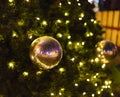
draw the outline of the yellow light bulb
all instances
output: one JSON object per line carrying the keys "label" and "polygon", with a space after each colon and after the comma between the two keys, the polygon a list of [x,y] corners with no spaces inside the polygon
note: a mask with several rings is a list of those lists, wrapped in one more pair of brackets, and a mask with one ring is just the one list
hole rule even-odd
{"label": "yellow light bulb", "polygon": [[78,87],[78,83],[73,84],[77,87]]}
{"label": "yellow light bulb", "polygon": [[14,1],[15,0],[9,0],[10,3]]}
{"label": "yellow light bulb", "polygon": [[14,69],[15,63],[16,62],[12,61],[8,63],[8,68],[13,69]]}
{"label": "yellow light bulb", "polygon": [[28,76],[30,74],[28,72],[24,71],[23,74],[24,76]]}
{"label": "yellow light bulb", "polygon": [[45,21],[42,21],[42,25],[47,26],[47,21],[43,20]]}
{"label": "yellow light bulb", "polygon": [[79,15],[83,18],[84,17],[84,13],[82,13]]}
{"label": "yellow light bulb", "polygon": [[71,5],[71,2],[69,0],[68,4]]}
{"label": "yellow light bulb", "polygon": [[61,33],[57,33],[57,37],[62,38],[63,35]]}
{"label": "yellow light bulb", "polygon": [[65,68],[59,68],[59,72],[61,73],[65,72]]}
{"label": "yellow light bulb", "polygon": [[54,93],[50,93],[51,97],[52,96],[56,95]]}
{"label": "yellow light bulb", "polygon": [[81,6],[80,2],[79,4],[78,2],[78,6]]}
{"label": "yellow light bulb", "polygon": [[57,23],[61,23],[62,22],[59,18],[57,21]]}
{"label": "yellow light bulb", "polygon": [[69,13],[67,12],[64,13],[65,16],[69,16]]}

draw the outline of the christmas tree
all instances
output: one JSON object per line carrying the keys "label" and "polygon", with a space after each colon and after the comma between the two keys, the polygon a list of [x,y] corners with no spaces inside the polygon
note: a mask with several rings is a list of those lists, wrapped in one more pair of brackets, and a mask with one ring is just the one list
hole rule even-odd
{"label": "christmas tree", "polygon": [[[118,97],[113,84],[113,80],[110,68],[110,62],[106,63],[100,60],[102,59],[97,55],[96,44],[101,40],[101,36],[103,33],[102,29],[99,23],[96,19],[93,10],[93,5],[86,0],[1,0],[0,3],[0,97]],[[37,38],[43,36],[49,36],[54,38],[54,39],[58,40],[62,47],[63,51],[63,56],[58,65],[51,69],[46,69],[48,70],[40,69],[37,65],[39,64],[34,64],[30,58],[30,47],[32,42]]]}

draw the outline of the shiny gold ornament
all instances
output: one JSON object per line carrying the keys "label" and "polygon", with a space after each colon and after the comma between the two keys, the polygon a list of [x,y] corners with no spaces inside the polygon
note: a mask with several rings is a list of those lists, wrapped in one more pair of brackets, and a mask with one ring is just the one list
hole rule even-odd
{"label": "shiny gold ornament", "polygon": [[59,63],[61,59],[63,54],[61,45],[60,44],[57,40],[49,36],[42,36],[44,37],[40,37],[34,40],[31,45],[30,50],[30,57],[33,63],[37,64],[40,68],[45,69],[51,69],[58,65],[58,63]]}

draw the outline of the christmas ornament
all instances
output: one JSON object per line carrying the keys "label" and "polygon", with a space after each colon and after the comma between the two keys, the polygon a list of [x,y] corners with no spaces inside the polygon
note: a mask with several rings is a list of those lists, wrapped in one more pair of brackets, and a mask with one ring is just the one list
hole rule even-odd
{"label": "christmas ornament", "polygon": [[61,59],[63,54],[61,45],[60,44],[57,40],[49,36],[42,36],[44,37],[40,37],[34,40],[31,45],[30,50],[30,57],[33,63],[37,64],[40,68],[45,69],[50,69],[56,66],[57,66]]}
{"label": "christmas ornament", "polygon": [[100,55],[105,57],[107,59],[111,59],[116,57],[118,51],[116,45],[110,41],[106,40],[104,40],[100,41],[97,45],[97,50]]}

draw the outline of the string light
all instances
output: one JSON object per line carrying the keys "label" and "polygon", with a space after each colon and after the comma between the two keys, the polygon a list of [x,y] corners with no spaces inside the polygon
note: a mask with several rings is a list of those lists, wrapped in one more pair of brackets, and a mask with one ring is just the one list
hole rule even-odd
{"label": "string light", "polygon": [[14,30],[12,33],[12,37],[16,37],[17,39],[18,35]]}
{"label": "string light", "polygon": [[10,4],[11,3],[15,0],[9,0]]}
{"label": "string light", "polygon": [[43,71],[38,71],[37,70],[36,75],[41,75]]}
{"label": "string light", "polygon": [[95,24],[98,22],[95,20],[94,23]]}
{"label": "string light", "polygon": [[47,21],[43,20],[45,21],[42,21],[42,25],[45,26],[47,26]]}
{"label": "string light", "polygon": [[62,38],[63,35],[61,33],[57,33],[57,37],[60,38]]}
{"label": "string light", "polygon": [[70,34],[67,38],[70,39],[71,39],[71,38]]}
{"label": "string light", "polygon": [[38,17],[36,17],[36,20],[40,20],[40,18]]}
{"label": "string light", "polygon": [[83,92],[83,95],[86,95],[86,92]]}
{"label": "string light", "polygon": [[80,17],[77,19],[82,20],[82,18]]}
{"label": "string light", "polygon": [[73,58],[70,60],[74,62],[75,60],[75,58]]}
{"label": "string light", "polygon": [[64,13],[65,16],[69,16],[69,13],[67,12]]}
{"label": "string light", "polygon": [[26,0],[26,2],[29,2],[29,0]]}
{"label": "string light", "polygon": [[72,2],[68,1],[68,4],[71,5],[71,3]]}
{"label": "string light", "polygon": [[51,97],[52,96],[56,95],[54,93],[50,93]]}
{"label": "string light", "polygon": [[106,66],[106,64],[103,64],[102,66],[103,70]]}
{"label": "string light", "polygon": [[80,2],[79,4],[78,2],[78,6],[81,6]]}
{"label": "string light", "polygon": [[8,63],[8,68],[13,69],[14,69],[15,63],[16,62],[12,61]]}
{"label": "string light", "polygon": [[96,96],[94,95],[96,94],[92,94],[92,97]]}
{"label": "string light", "polygon": [[59,72],[61,73],[65,72],[65,68],[59,68]]}
{"label": "string light", "polygon": [[74,87],[78,87],[79,86],[78,83],[73,84],[76,86]]}
{"label": "string light", "polygon": [[61,23],[62,22],[59,18],[57,21],[57,23]]}
{"label": "string light", "polygon": [[68,44],[71,45],[72,43],[73,42],[69,41]]}
{"label": "string light", "polygon": [[62,95],[61,91],[60,93],[59,91],[59,95]]}
{"label": "string light", "polygon": [[100,90],[99,92],[98,90],[97,94],[101,94]]}
{"label": "string light", "polygon": [[66,20],[65,24],[69,24],[71,22],[68,20]]}
{"label": "string light", "polygon": [[98,84],[97,83],[94,84],[97,88]]}
{"label": "string light", "polygon": [[82,42],[82,45],[85,45],[85,42]]}
{"label": "string light", "polygon": [[85,22],[84,25],[85,26],[88,24]]}
{"label": "string light", "polygon": [[111,93],[111,96],[114,96],[114,93]]}
{"label": "string light", "polygon": [[83,18],[84,17],[84,13],[81,13],[80,16],[81,17]]}
{"label": "string light", "polygon": [[63,6],[62,5],[61,1],[59,4],[59,7]]}
{"label": "string light", "polygon": [[24,24],[24,20],[22,19],[20,20],[18,20],[17,24],[18,22],[18,26],[23,26]]}
{"label": "string light", "polygon": [[89,79],[85,80],[88,82],[91,80]]}
{"label": "string light", "polygon": [[23,76],[28,76],[30,74],[28,72],[24,71],[23,74]]}
{"label": "string light", "polygon": [[94,22],[94,19],[91,19],[91,22]]}
{"label": "string light", "polygon": [[99,62],[99,58],[95,58],[95,62]]}

